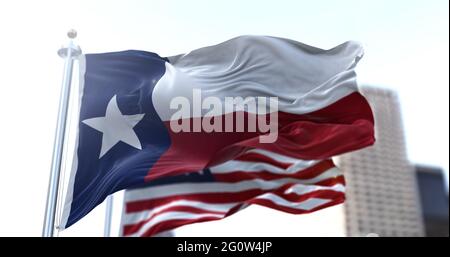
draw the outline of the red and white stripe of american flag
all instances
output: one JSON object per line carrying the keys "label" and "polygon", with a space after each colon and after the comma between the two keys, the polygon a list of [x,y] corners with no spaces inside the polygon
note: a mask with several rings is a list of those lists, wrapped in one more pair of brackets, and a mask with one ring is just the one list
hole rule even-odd
{"label": "red and white stripe of american flag", "polygon": [[184,183],[164,185],[126,191],[124,211],[121,232],[123,236],[152,236],[187,224],[222,219],[252,204],[257,204],[290,213],[297,214],[308,213],[343,202],[345,198],[345,184],[344,177],[331,160],[309,161],[301,160],[262,150],[256,149],[247,152],[236,159],[210,168],[212,174],[216,178],[217,182]]}

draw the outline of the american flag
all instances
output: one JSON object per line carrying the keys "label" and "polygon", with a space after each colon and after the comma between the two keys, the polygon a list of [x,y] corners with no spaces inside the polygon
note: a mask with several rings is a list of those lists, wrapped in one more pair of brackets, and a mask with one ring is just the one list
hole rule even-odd
{"label": "american flag", "polygon": [[321,160],[301,160],[258,149],[254,149],[246,152],[238,158],[210,168],[197,172],[156,180],[143,187],[125,191],[125,203],[122,219],[121,236],[156,236],[178,227],[189,224],[222,219],[245,208],[251,204],[256,204],[294,214],[301,214],[313,212],[343,202],[345,198],[345,183],[343,175],[333,163],[331,159]]}

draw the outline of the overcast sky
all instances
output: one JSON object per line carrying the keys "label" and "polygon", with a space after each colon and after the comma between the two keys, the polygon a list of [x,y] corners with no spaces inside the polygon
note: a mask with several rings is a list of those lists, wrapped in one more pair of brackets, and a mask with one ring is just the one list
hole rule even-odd
{"label": "overcast sky", "polygon": [[[105,52],[132,49],[151,51],[164,56],[174,55],[223,41],[242,34],[270,35],[289,38],[322,48],[330,48],[348,40],[357,40],[364,44],[366,54],[357,67],[359,82],[394,89],[399,93],[404,120],[409,159],[414,162],[439,166],[448,174],[449,160],[449,67],[448,0],[383,0],[261,1],[206,1],[110,1],[25,1],[0,1],[0,85],[1,89],[0,164],[0,236],[11,235],[39,236],[41,233],[63,64],[56,52],[65,41],[68,28],[77,28],[79,35],[77,41],[85,52]],[[178,235],[342,235],[342,207],[338,206],[310,215],[295,216],[259,207],[252,207],[225,220],[188,226],[179,230]],[[61,235],[102,235],[103,206]],[[119,195],[115,202],[115,224],[112,229],[117,229],[121,203]]]}

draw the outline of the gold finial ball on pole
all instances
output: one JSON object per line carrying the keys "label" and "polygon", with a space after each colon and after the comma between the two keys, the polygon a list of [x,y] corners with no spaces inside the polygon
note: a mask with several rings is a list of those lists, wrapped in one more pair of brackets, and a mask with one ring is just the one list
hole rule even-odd
{"label": "gold finial ball on pole", "polygon": [[77,31],[73,29],[72,29],[67,32],[67,36],[71,39],[72,39],[76,38],[77,34]]}

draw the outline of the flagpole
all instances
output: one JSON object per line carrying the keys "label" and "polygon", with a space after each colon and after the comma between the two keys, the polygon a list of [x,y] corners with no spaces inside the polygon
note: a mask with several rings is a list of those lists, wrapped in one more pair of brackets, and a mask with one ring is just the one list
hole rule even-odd
{"label": "flagpole", "polygon": [[68,107],[72,77],[74,59],[81,54],[81,50],[79,46],[75,45],[73,41],[76,37],[77,33],[75,30],[70,30],[67,34],[70,40],[69,43],[58,51],[58,55],[64,59],[65,59],[65,64],[58,111],[56,131],[55,133],[54,144],[49,183],[46,207],[42,237],[54,237],[55,217],[57,201],[62,159],[65,136]]}
{"label": "flagpole", "polygon": [[111,227],[112,220],[113,204],[113,195],[109,195],[106,200],[106,211],[105,216],[104,233],[104,237],[110,237]]}

